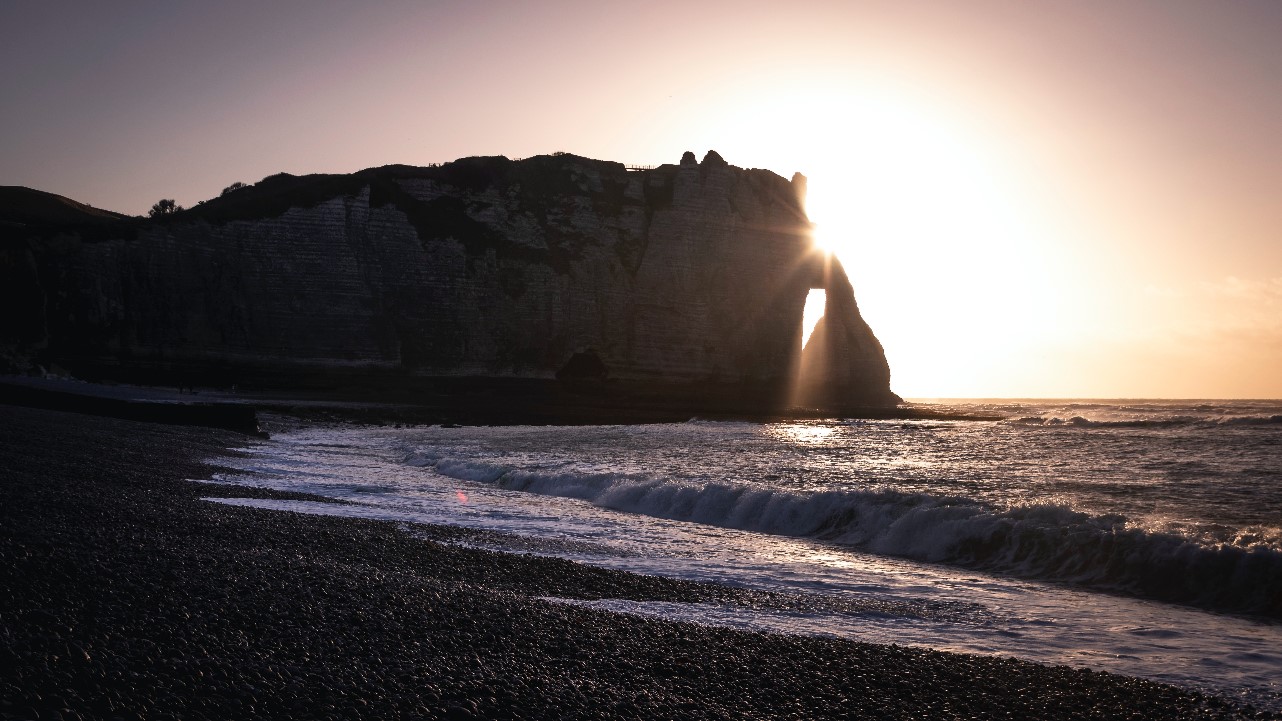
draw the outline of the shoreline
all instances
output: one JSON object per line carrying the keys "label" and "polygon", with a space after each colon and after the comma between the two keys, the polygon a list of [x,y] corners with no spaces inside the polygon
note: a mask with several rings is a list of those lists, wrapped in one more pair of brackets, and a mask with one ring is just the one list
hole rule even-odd
{"label": "shoreline", "polygon": [[199,483],[246,437],[223,430],[154,424],[1,405],[0,587],[9,595],[0,619],[5,639],[0,655],[0,717],[126,718],[267,716],[416,718],[758,718],[794,714],[803,718],[992,718],[1008,713],[1025,718],[1276,718],[1212,697],[1148,681],[1065,667],[832,639],[761,634],[635,617],[541,601],[538,597],[688,601],[740,605],[768,602],[757,594],[732,588],[610,571],[556,559],[477,550],[430,540],[397,524],[259,510],[201,501],[201,497],[319,498],[250,488]]}
{"label": "shoreline", "polygon": [[325,391],[255,390],[239,392],[193,388],[188,390],[13,376],[0,376],[0,403],[135,420],[228,429],[250,435],[260,435],[256,413],[263,412],[292,416],[309,421],[338,421],[369,425],[612,425],[685,422],[693,418],[717,421],[773,422],[838,418],[857,420],[936,420],[997,421],[1002,417],[972,414],[910,405],[830,409],[794,408],[785,411],[713,406],[682,406],[643,397],[581,394],[573,384],[553,384],[536,389],[466,382],[437,393],[412,393],[397,400],[386,391]]}

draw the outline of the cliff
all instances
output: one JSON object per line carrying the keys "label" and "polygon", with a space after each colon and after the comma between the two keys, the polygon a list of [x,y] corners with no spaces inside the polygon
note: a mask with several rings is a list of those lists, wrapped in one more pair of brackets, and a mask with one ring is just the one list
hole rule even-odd
{"label": "cliff", "polygon": [[[787,404],[799,378],[802,305],[810,288],[828,288],[828,328],[817,375],[805,384],[807,402],[834,407],[894,404],[882,349],[860,316],[844,272],[813,251],[796,185],[768,171],[736,169],[711,152],[700,163],[688,152],[681,163],[643,171],[564,154],[526,159],[469,158],[430,168],[390,166],[347,175],[273,176],[182,212],[153,219],[123,218],[65,200],[42,203],[61,212],[21,216],[6,212],[0,227],[0,299],[8,310],[0,341],[11,362],[57,363],[84,377],[277,383],[333,378],[482,378],[630,384],[666,394],[749,387],[770,405]],[[0,188],[0,210],[37,207],[14,194],[28,189]]]}

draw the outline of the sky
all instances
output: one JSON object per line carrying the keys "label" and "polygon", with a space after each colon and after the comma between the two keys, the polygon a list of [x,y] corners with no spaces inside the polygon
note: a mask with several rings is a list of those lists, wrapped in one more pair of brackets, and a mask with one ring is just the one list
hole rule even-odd
{"label": "sky", "polygon": [[112,210],[139,215],[161,197],[192,205],[235,181],[252,182],[276,173],[348,172],[391,163],[424,164],[477,155],[521,157],[560,151],[632,164],[676,163],[683,152],[716,150],[731,164],[809,177],[808,211],[818,236],[846,265],[862,312],[886,348],[894,390],[905,397],[1282,398],[1282,50],[1282,3],[1271,0],[880,1],[414,2],[82,2],[7,0],[0,7],[0,185],[26,185]]}

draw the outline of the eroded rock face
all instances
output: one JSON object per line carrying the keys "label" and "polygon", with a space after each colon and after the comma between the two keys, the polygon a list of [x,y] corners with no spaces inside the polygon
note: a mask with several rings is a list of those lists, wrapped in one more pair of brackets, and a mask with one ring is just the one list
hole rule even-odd
{"label": "eroded rock face", "polygon": [[678,384],[791,384],[801,356],[800,317],[809,288],[829,286],[828,326],[843,329],[824,356],[830,358],[813,398],[830,385],[836,402],[874,404],[893,402],[882,350],[860,317],[844,273],[833,276],[812,248],[796,189],[805,178],[788,181],[768,171],[736,169],[711,151],[703,160],[632,173],[622,165],[565,155],[526,159],[470,158],[428,169],[392,166],[345,176],[274,176],[165,219],[104,221],[90,229],[9,225],[0,260],[4,300],[16,312],[2,334],[8,348],[33,350],[70,368],[219,368],[232,378],[241,370],[340,369],[373,374],[553,378],[573,359],[595,358],[591,375],[620,381]]}
{"label": "eroded rock face", "polygon": [[833,399],[839,399],[838,403],[854,405],[880,405],[887,402],[883,390],[888,391],[890,371],[881,345],[858,311],[851,284],[840,264],[833,258],[825,264],[823,273],[826,292],[825,313],[815,327],[803,352],[801,368],[796,381],[798,390],[794,397],[799,404],[807,406],[825,406],[833,404]]}

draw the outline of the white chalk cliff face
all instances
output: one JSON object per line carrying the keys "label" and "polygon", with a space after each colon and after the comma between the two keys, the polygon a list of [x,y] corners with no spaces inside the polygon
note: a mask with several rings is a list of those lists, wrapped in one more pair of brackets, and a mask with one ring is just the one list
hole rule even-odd
{"label": "white chalk cliff face", "polygon": [[0,340],[56,358],[67,366],[219,368],[226,372],[299,369],[420,375],[542,378],[588,376],[648,383],[790,384],[801,366],[801,315],[809,288],[827,287],[829,301],[822,353],[807,351],[809,398],[841,404],[881,405],[894,402],[883,352],[859,314],[846,274],[814,252],[794,184],[768,171],[736,169],[711,152],[699,163],[688,153],[680,163],[643,171],[564,154],[526,159],[470,158],[430,168],[391,166],[345,176],[275,176],[161,220],[122,220],[86,228],[24,226],[9,231],[0,272],[11,281],[5,298],[27,320]]}

